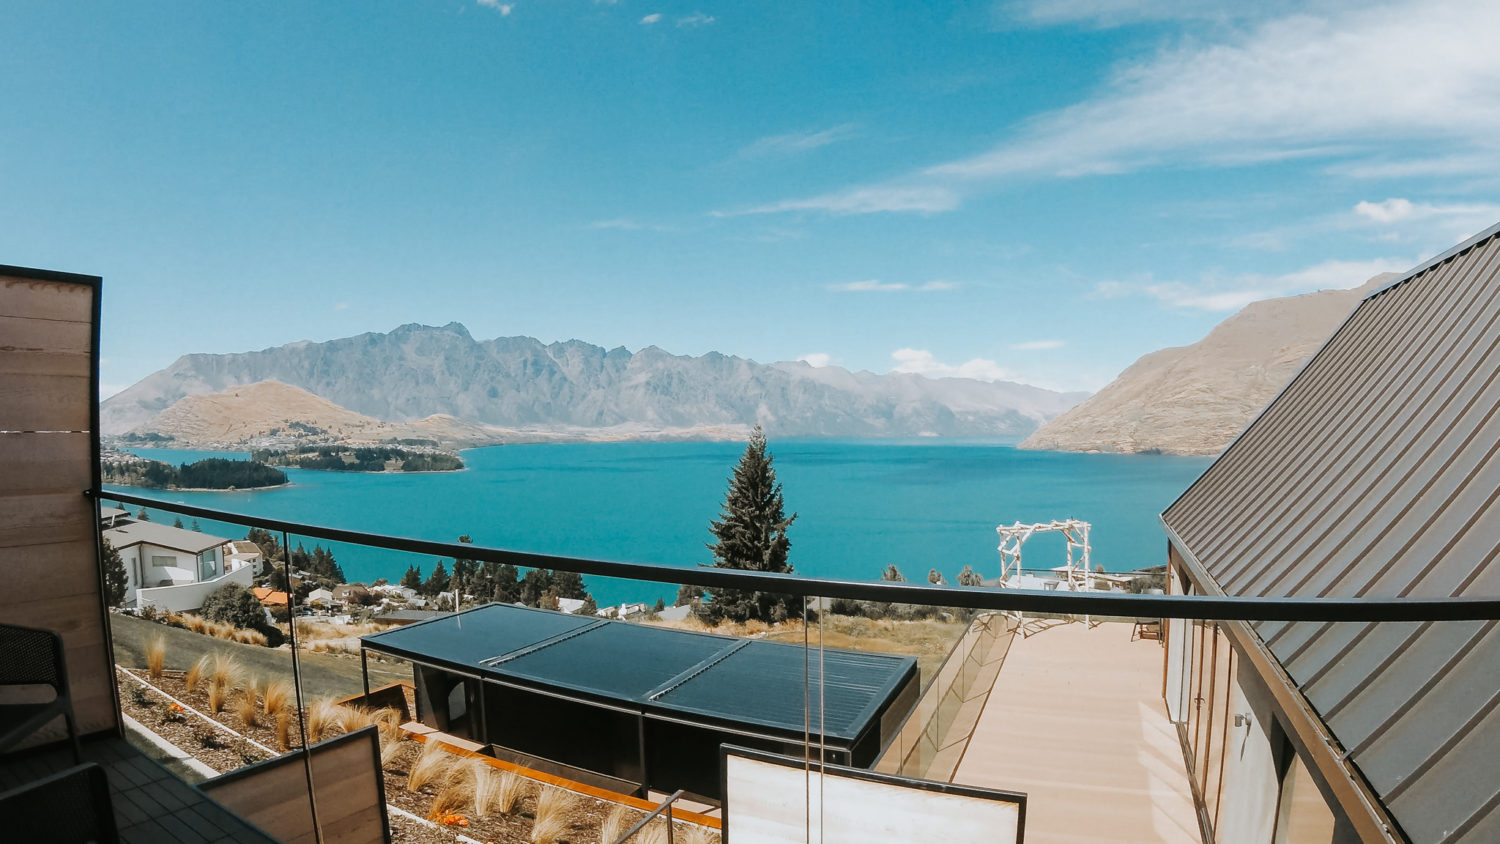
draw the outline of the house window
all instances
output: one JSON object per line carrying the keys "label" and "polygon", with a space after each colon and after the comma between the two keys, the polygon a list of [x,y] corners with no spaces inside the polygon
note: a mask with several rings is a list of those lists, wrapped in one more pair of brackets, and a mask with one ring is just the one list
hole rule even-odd
{"label": "house window", "polygon": [[176,558],[172,556],[152,555],[150,558],[152,567],[170,567],[175,564]]}

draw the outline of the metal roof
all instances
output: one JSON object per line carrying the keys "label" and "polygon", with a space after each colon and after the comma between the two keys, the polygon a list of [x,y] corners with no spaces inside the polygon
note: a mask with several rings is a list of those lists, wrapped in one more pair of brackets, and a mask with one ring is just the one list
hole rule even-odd
{"label": "metal roof", "polygon": [[[1161,518],[1178,549],[1208,573],[1228,595],[1291,597],[1471,597],[1500,595],[1500,275],[1499,225],[1423,265],[1367,299],[1264,412]],[[1413,842],[1489,842],[1500,837],[1500,629],[1488,622],[1380,623],[1257,622],[1253,626]]]}
{"label": "metal roof", "polygon": [[[800,735],[806,723],[804,676],[819,682],[819,655],[814,649],[809,660],[800,645],[715,635],[501,604],[490,605],[363,637],[367,648],[470,674],[556,690],[571,691],[649,712],[752,725]],[[826,649],[821,657],[828,680],[822,691],[827,713],[822,722],[827,738],[854,741],[873,723],[882,705],[916,673],[916,662],[910,657]],[[820,731],[819,697],[815,684],[810,704],[812,732]]]}
{"label": "metal roof", "polygon": [[140,521],[105,530],[103,534],[117,550],[145,542],[160,547],[195,554],[226,544],[229,540],[204,534],[199,532],[148,521]]}

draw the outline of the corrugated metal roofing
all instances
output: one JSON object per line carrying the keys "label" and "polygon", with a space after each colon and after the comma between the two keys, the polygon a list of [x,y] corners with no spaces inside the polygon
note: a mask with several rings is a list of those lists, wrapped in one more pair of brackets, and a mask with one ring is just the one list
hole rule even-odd
{"label": "corrugated metal roofing", "polygon": [[[1500,596],[1500,239],[1498,226],[1370,296],[1278,398],[1162,517],[1181,551],[1197,561],[1229,595],[1315,597]],[[1494,622],[1339,624],[1262,622],[1255,629],[1330,728],[1411,840],[1420,842],[1487,842],[1500,838],[1500,632]]]}
{"label": "corrugated metal roofing", "polygon": [[[483,607],[363,637],[370,648],[477,675],[588,694],[647,711],[704,717],[800,734],[805,727],[804,675],[812,676],[811,725],[816,734],[820,722],[818,653],[806,660],[802,646],[654,627],[493,603]],[[826,648],[822,657],[828,680],[821,693],[828,709],[823,732],[828,738],[853,741],[861,735],[887,699],[917,671],[914,658]]]}

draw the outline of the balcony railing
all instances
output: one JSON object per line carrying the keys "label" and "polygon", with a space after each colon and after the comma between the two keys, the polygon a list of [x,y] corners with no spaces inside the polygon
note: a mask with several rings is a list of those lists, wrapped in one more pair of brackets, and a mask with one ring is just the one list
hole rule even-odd
{"label": "balcony railing", "polygon": [[[929,786],[946,801],[1021,792],[1026,839],[1096,829],[1104,840],[1210,840],[1266,799],[1233,793],[1230,746],[1308,740],[1300,732],[1317,714],[1261,647],[1257,632],[1265,622],[1449,625],[1500,620],[1500,598],[1267,599],[1215,595],[1083,593],[841,580],[576,558],[359,532],[221,511],[110,491],[103,498],[176,515],[266,530],[285,548],[316,542],[400,552],[425,565],[435,558],[577,573],[590,588],[651,600],[684,586],[790,597],[786,622],[707,628],[691,619],[639,618],[633,628],[722,634],[796,649],[790,663],[768,650],[640,633],[640,664],[620,666],[627,677],[610,686],[597,678],[545,675],[541,653],[579,649],[605,634],[593,619],[513,644],[479,641],[485,599],[462,600],[463,615],[424,623],[449,657],[413,650],[415,635],[373,634],[359,642],[334,642],[291,596],[289,650],[279,668],[241,668],[261,712],[238,734],[269,750],[243,753],[247,763],[343,732],[324,697],[359,703],[372,687],[404,682],[407,693],[382,691],[420,742],[402,741],[399,729],[382,726],[386,793],[395,838],[411,841],[487,823],[488,834],[521,836],[560,800],[592,836],[624,833],[673,792],[686,791],[673,810],[681,835],[707,835],[723,822],[722,794],[707,782],[709,768],[722,782],[720,743],[734,743],[803,760],[804,840],[820,840],[825,793],[839,765]],[[1311,751],[1291,757],[1278,745],[1266,752],[1272,824],[1348,823],[1354,801],[1381,813],[1376,789],[1348,762],[1332,767]],[[149,639],[158,630],[134,618],[116,624],[116,658],[146,697],[158,700],[181,687],[200,653],[252,651],[174,636],[165,683],[151,683]],[[514,776],[526,780],[517,806],[534,819],[442,795],[447,783]],[[756,653],[769,674],[743,688],[714,687],[708,677]],[[1250,669],[1286,680],[1266,701],[1247,691]],[[865,669],[895,677],[879,694],[860,688]],[[281,680],[291,690],[286,710],[272,710],[265,701]],[[308,767],[308,805],[317,825],[321,787]],[[745,719],[732,722],[712,707],[717,699]],[[423,764],[449,770],[423,786]],[[899,676],[906,663],[914,667],[909,690]],[[454,758],[435,762],[438,743]],[[672,701],[691,686],[691,703]],[[619,813],[615,828],[597,818]]]}

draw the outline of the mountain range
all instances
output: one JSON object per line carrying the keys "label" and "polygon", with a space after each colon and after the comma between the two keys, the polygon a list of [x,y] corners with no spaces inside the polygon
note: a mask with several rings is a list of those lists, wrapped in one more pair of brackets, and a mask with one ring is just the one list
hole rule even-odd
{"label": "mountain range", "polygon": [[1097,394],[1050,421],[1020,444],[1023,449],[1129,453],[1154,452],[1210,456],[1221,452],[1286,385],[1365,296],[1397,279],[1395,274],[1381,274],[1355,289],[1328,290],[1254,302],[1222,322],[1195,344],[1164,349],[1143,356]]}
{"label": "mountain range", "polygon": [[152,420],[185,397],[222,393],[268,380],[290,385],[353,412],[382,422],[407,423],[437,415],[511,430],[609,432],[646,437],[664,431],[703,430],[708,437],[760,424],[771,435],[820,437],[1023,436],[1083,399],[1086,393],[1062,393],[1016,383],[859,372],[795,362],[767,364],[712,352],[697,357],[673,355],[653,346],[634,352],[621,347],[607,349],[576,340],[546,344],[528,336],[477,340],[457,322],[439,327],[409,324],[385,333],[370,333],[323,342],[297,342],[253,352],[187,355],[103,402],[100,429],[108,436],[149,430]]}

